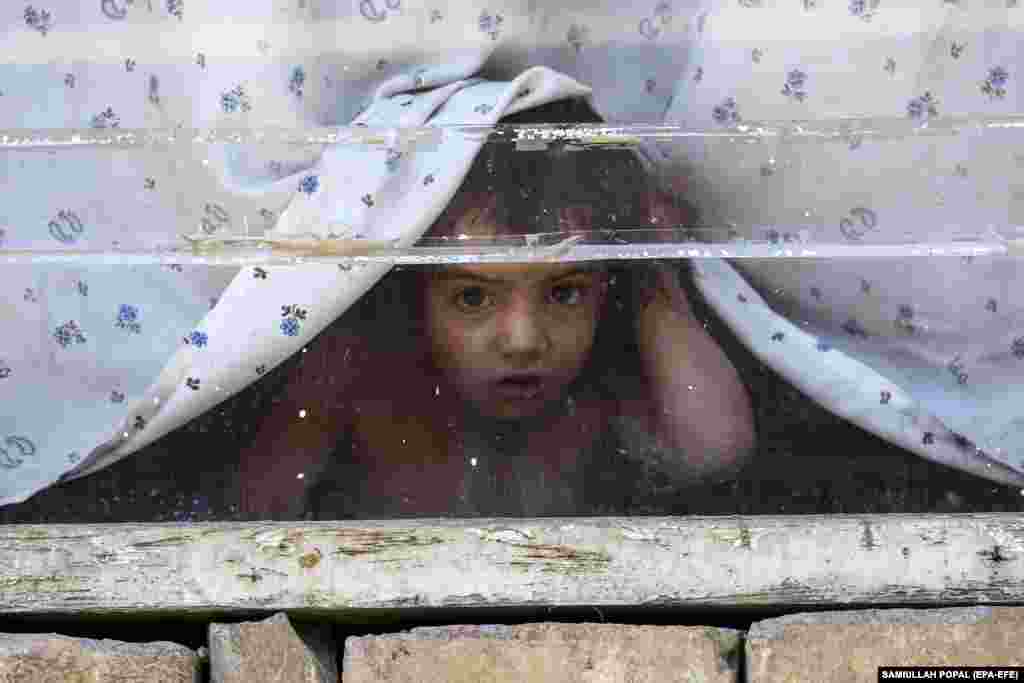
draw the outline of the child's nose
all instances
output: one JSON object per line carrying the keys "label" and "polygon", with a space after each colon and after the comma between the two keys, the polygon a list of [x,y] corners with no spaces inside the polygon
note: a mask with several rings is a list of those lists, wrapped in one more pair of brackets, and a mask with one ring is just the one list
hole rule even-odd
{"label": "child's nose", "polygon": [[499,337],[502,352],[509,354],[545,353],[550,345],[550,341],[540,318],[531,308],[528,304],[515,304],[502,316]]}

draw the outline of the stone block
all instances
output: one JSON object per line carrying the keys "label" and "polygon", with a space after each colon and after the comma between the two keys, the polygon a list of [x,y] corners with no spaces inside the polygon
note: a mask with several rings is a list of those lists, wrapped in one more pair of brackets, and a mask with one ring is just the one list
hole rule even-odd
{"label": "stone block", "polygon": [[796,614],[754,623],[748,633],[746,645],[746,672],[749,683],[782,680],[789,682],[809,681],[876,681],[878,666],[1024,666],[1024,608],[979,606],[963,608],[863,610]]}
{"label": "stone block", "polygon": [[595,624],[537,623],[518,625],[467,625],[417,628],[400,633],[346,638],[342,675],[345,683],[420,683],[432,681],[450,683],[663,683],[699,681],[729,683],[736,681],[740,646],[739,631],[706,627]]}
{"label": "stone block", "polygon": [[106,639],[98,640],[52,634],[0,634],[0,681],[6,683],[201,683],[200,657],[187,647],[169,642],[132,643]]}
{"label": "stone block", "polygon": [[213,683],[338,683],[337,652],[330,624],[292,624],[285,613],[278,613],[263,621],[226,624],[210,623],[209,631],[210,672]]}

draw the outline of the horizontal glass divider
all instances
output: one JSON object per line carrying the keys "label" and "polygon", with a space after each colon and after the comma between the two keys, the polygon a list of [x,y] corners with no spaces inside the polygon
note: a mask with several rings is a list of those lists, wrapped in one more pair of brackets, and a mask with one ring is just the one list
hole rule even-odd
{"label": "horizontal glass divider", "polygon": [[435,142],[445,133],[481,139],[488,143],[524,140],[592,144],[638,144],[645,141],[662,142],[692,138],[724,139],[749,142],[786,140],[793,141],[891,139],[938,135],[954,135],[964,132],[1024,128],[1024,116],[913,119],[908,118],[841,118],[816,121],[745,122],[734,125],[703,129],[684,128],[679,126],[611,123],[599,124],[552,124],[486,125],[464,124],[438,126],[380,127],[348,125],[298,128],[269,127],[247,128],[214,127],[208,128],[150,128],[132,129],[110,128],[0,128],[0,149],[47,149],[73,147],[97,147],[134,148],[187,143],[198,144],[355,144],[385,147],[418,142]]}
{"label": "horizontal glass divider", "polygon": [[574,243],[539,246],[394,247],[360,248],[359,253],[343,254],[304,253],[290,249],[286,253],[271,247],[218,247],[198,252],[188,248],[143,250],[85,249],[38,250],[0,250],[0,264],[65,264],[84,265],[175,264],[240,266],[269,265],[386,263],[409,265],[438,265],[464,263],[509,263],[543,261],[571,262],[575,261],[725,258],[733,259],[798,258],[902,258],[948,256],[1018,256],[1024,253],[1024,240],[1003,241],[949,242],[863,245],[827,243],[792,245],[725,243],[716,244],[682,243],[612,244],[586,244]]}

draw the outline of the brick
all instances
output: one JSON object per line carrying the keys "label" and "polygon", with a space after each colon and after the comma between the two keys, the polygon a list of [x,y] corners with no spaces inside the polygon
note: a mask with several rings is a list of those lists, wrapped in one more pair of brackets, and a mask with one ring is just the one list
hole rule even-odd
{"label": "brick", "polygon": [[796,614],[754,623],[748,633],[746,650],[748,681],[753,682],[782,680],[793,683],[800,681],[876,681],[878,666],[971,666],[1024,665],[1024,608],[983,606],[962,608],[867,610]]}
{"label": "brick", "polygon": [[292,624],[285,613],[278,613],[263,621],[232,624],[210,623],[209,630],[210,670],[212,683],[337,683],[339,679],[337,667],[337,652],[331,625]]}
{"label": "brick", "polygon": [[704,627],[539,623],[518,625],[469,625],[417,628],[400,633],[346,638],[343,667],[344,683],[422,683],[427,680],[450,683],[656,683],[699,680],[709,683],[736,681],[740,646],[739,631]]}
{"label": "brick", "polygon": [[131,643],[107,639],[97,640],[52,634],[0,634],[0,680],[4,683],[66,683],[72,681],[86,683],[199,683],[201,673],[199,656],[187,647],[169,642]]}

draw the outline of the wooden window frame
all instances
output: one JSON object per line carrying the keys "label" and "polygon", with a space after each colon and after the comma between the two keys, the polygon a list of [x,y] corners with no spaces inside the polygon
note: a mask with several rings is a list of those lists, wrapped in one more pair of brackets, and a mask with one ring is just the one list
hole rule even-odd
{"label": "wooden window frame", "polygon": [[417,615],[434,608],[668,607],[699,611],[735,608],[790,611],[808,608],[892,606],[943,607],[971,604],[1024,604],[1024,515],[1017,513],[920,514],[742,516],[430,519],[345,522],[279,522],[68,525],[17,524],[0,526],[0,610],[5,616],[26,615],[227,615],[277,611],[310,618],[346,614],[352,617],[380,610]]}

